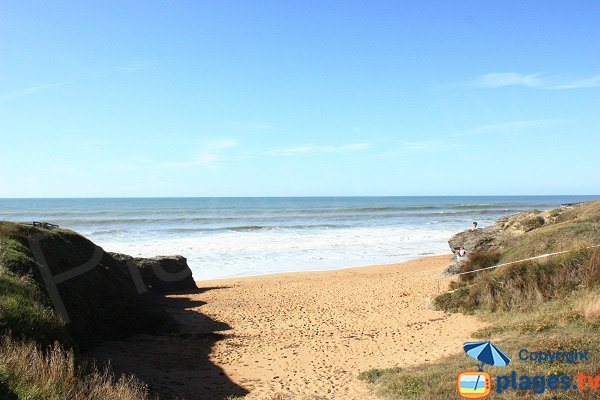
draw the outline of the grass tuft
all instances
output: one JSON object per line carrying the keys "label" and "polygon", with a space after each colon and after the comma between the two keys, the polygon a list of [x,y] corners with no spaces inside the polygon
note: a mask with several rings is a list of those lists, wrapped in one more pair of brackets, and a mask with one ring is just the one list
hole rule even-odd
{"label": "grass tuft", "polygon": [[595,293],[591,292],[593,293],[589,293],[580,300],[577,310],[587,321],[593,324],[600,324],[600,293]]}
{"label": "grass tuft", "polygon": [[[487,251],[485,252],[477,252],[473,253],[463,265],[462,272],[469,272],[491,267],[498,264],[501,258],[501,254],[496,251]],[[461,275],[460,280],[464,282],[471,282],[476,276],[476,272],[471,274]]]}
{"label": "grass tuft", "polygon": [[116,400],[148,400],[148,390],[146,386],[136,379],[130,376],[115,377],[109,369],[99,370],[94,366],[89,366],[84,375],[84,366],[76,366],[74,353],[57,344],[43,351],[35,344],[31,342],[16,342],[6,336],[0,345],[0,395],[7,399],[48,400],[103,400],[107,399]]}
{"label": "grass tuft", "polygon": [[454,291],[441,294],[434,299],[434,305],[439,309],[451,312],[461,311],[470,312],[480,309],[491,311],[528,310],[546,301],[558,298],[580,288],[584,285],[590,287],[600,282],[598,255],[587,250],[582,250],[539,261],[531,261],[508,265],[491,271],[477,274],[468,285],[453,284]]}
{"label": "grass tuft", "polygon": [[370,384],[374,385],[378,394],[387,397],[393,396],[394,397],[399,396],[406,399],[419,398],[423,393],[425,389],[425,385],[422,379],[411,374],[403,372],[401,368],[396,367],[387,369],[373,369],[359,373],[358,378]]}
{"label": "grass tuft", "polygon": [[51,308],[47,306],[42,293],[38,287],[30,280],[24,277],[18,277],[7,273],[0,269],[0,337],[10,331],[13,337],[23,340],[28,339],[46,345],[50,344],[57,340],[66,345],[72,345],[72,342],[66,330],[59,319]]}
{"label": "grass tuft", "polygon": [[583,282],[586,287],[590,288],[594,286],[600,282],[600,249],[596,249],[590,258],[588,262],[584,265],[583,278]]}

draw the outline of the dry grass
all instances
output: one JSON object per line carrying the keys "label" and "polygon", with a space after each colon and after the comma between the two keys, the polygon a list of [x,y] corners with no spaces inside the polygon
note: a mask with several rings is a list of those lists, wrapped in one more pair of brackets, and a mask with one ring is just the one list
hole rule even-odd
{"label": "dry grass", "polygon": [[[576,206],[567,210],[556,210],[555,224],[542,224],[540,219],[530,221],[532,229],[516,238],[503,249],[500,262],[510,262],[546,253],[574,250],[570,253],[534,262],[523,262],[498,268],[490,272],[483,272],[450,284],[451,292],[444,293],[434,299],[435,306],[443,310],[475,313],[491,324],[474,335],[478,338],[493,341],[513,359],[508,368],[485,367],[493,376],[507,374],[514,370],[517,375],[539,376],[566,375],[574,377],[580,372],[596,376],[600,370],[600,358],[596,350],[600,348],[600,251],[582,250],[583,247],[600,244],[600,201]],[[444,400],[457,398],[455,382],[458,371],[475,369],[474,361],[457,348],[457,354],[443,359],[439,362],[424,364],[414,368],[376,369],[363,372],[359,377],[372,384],[373,391],[389,399],[413,399]],[[590,358],[587,362],[542,364],[520,360],[517,353],[524,348],[534,351],[556,351],[589,350]],[[535,394],[531,391],[511,390],[500,394],[493,390],[490,399],[597,399],[599,393],[588,390],[556,391],[548,390],[542,394]],[[472,265],[465,266],[470,270],[482,269],[499,255],[473,254]]]}
{"label": "dry grass", "polygon": [[593,324],[600,324],[600,293],[594,293],[592,292],[585,295],[580,301],[578,305],[577,310],[587,321]]}
{"label": "dry grass", "polygon": [[593,287],[597,282],[600,282],[600,249],[596,249],[590,258],[590,260],[585,264],[583,272],[583,276],[584,284],[589,288]]}
{"label": "dry grass", "polygon": [[581,222],[574,222],[571,221],[540,227],[514,239],[509,243],[506,244],[506,248],[502,251],[502,262],[509,262],[544,254],[562,251],[577,250],[589,246],[600,244],[600,223],[587,221]]}
{"label": "dry grass", "polygon": [[570,221],[581,221],[600,222],[600,201],[592,201],[582,204],[580,204],[570,209],[565,210],[561,212],[558,218],[558,222]]}
{"label": "dry grass", "polygon": [[53,400],[148,400],[148,390],[146,386],[135,378],[130,376],[122,376],[118,379],[111,373],[109,369],[99,370],[94,366],[90,366],[85,374],[83,366],[76,366],[74,355],[72,351],[66,351],[58,344],[49,348],[47,352],[42,352],[33,342],[17,342],[5,336],[0,346],[0,397],[4,399]]}
{"label": "dry grass", "polygon": [[574,291],[579,290],[584,286],[591,287],[600,282],[600,276],[596,253],[586,250],[582,250],[538,261],[531,261],[508,265],[491,271],[479,273],[468,285],[464,282],[451,285],[455,291],[441,294],[434,299],[434,304],[440,309],[448,311],[455,311],[472,312],[478,309],[492,311],[525,310],[531,310],[543,302],[563,297]]}
{"label": "dry grass", "polygon": [[[465,263],[462,268],[462,272],[469,272],[491,267],[498,264],[501,258],[501,254],[496,251],[489,251],[485,252],[476,252],[471,255]],[[460,276],[460,280],[464,282],[472,281],[476,277],[475,273]]]}
{"label": "dry grass", "polygon": [[[600,326],[582,317],[578,311],[578,304],[589,304],[589,300],[579,292],[574,292],[570,296],[541,304],[534,310],[523,312],[512,312],[479,313],[480,317],[492,324],[476,333],[476,337],[482,340],[491,340],[513,359],[508,367],[498,367],[486,366],[485,370],[491,374],[495,386],[495,376],[509,374],[514,370],[519,375],[535,376],[568,375],[574,378],[580,371],[590,375],[597,375],[600,368],[600,357],[596,351],[600,346]],[[371,390],[387,399],[397,400],[404,399],[444,400],[457,398],[455,383],[457,372],[476,369],[476,362],[465,354],[459,346],[455,354],[444,358],[439,361],[408,368],[373,369],[360,373],[359,378],[371,384]],[[533,351],[553,351],[590,350],[590,361],[570,364],[560,361],[553,364],[524,361],[519,359],[518,352],[523,348]],[[558,391],[548,390],[543,394],[536,395],[531,391],[509,390],[499,395],[494,389],[489,399],[532,399],[549,400],[566,399],[589,400],[598,398],[597,393],[589,391]],[[594,299],[600,299],[600,292],[596,288]]]}

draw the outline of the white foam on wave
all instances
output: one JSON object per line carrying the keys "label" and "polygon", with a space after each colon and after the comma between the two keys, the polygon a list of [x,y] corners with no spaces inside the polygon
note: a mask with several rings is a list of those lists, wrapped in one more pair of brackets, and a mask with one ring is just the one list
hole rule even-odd
{"label": "white foam on wave", "polygon": [[198,233],[187,236],[159,238],[155,236],[135,238],[129,241],[97,241],[105,250],[143,257],[180,254],[186,257],[196,280],[216,279],[286,272],[324,270],[383,263],[394,263],[429,254],[448,252],[447,240],[456,230],[425,227],[355,227],[346,229],[258,231],[248,232],[224,232],[209,234]]}

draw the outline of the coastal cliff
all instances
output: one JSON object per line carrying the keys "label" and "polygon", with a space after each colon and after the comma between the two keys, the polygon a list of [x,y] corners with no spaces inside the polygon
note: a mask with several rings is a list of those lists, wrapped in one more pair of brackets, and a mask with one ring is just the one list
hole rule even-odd
{"label": "coastal cliff", "polygon": [[574,248],[600,244],[600,230],[597,223],[600,222],[600,200],[586,203],[565,205],[555,209],[540,211],[536,210],[524,212],[500,218],[494,225],[476,230],[466,230],[456,234],[449,239],[448,244],[451,250],[465,248],[466,256],[461,260],[456,254],[453,258],[453,262],[448,268],[446,272],[450,274],[461,272],[466,261],[474,256],[484,254],[498,254],[497,261],[509,262],[542,254],[570,250]]}
{"label": "coastal cliff", "polygon": [[[30,339],[42,344],[49,344],[55,341],[71,346],[75,345],[84,346],[108,339],[124,337],[136,333],[153,331],[174,325],[167,314],[154,300],[160,294],[197,288],[185,258],[178,256],[144,259],[106,252],[85,237],[66,229],[51,229],[7,222],[0,222],[0,281],[3,291],[0,318],[0,335],[10,331],[12,336],[18,339]],[[161,274],[170,276],[170,281],[161,280]]]}
{"label": "coastal cliff", "polygon": [[180,256],[157,257],[148,259],[135,258],[121,254],[109,253],[77,233],[48,224],[28,225],[0,221],[0,398],[10,400],[28,399],[35,400],[103,400],[107,399],[148,400],[151,388],[128,371],[120,371],[124,374],[116,378],[109,365],[100,370],[95,367],[96,361],[85,356],[85,352],[104,342],[143,333],[171,335],[180,328],[161,303],[165,300],[163,294],[197,289],[186,259]]}

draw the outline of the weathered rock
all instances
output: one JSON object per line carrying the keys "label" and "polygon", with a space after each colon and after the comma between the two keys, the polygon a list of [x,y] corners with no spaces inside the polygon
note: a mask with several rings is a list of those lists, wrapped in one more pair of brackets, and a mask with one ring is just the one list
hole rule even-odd
{"label": "weathered rock", "polygon": [[116,253],[111,253],[112,257],[122,262],[132,260],[139,269],[144,283],[149,291],[157,293],[169,293],[186,290],[193,290],[198,288],[194,280],[186,258],[181,256],[160,256],[149,258],[135,258],[127,255]]}
{"label": "weathered rock", "polygon": [[498,242],[498,235],[501,231],[497,224],[489,227],[475,230],[476,231],[467,230],[456,234],[447,242],[452,250],[462,248],[466,250],[467,254],[471,254],[476,251],[482,251],[489,250],[499,245]]}
{"label": "weathered rock", "polygon": [[[452,252],[463,247],[466,251],[467,257],[475,252],[502,251],[507,243],[512,239],[527,232],[537,229],[543,226],[556,223],[564,212],[573,208],[570,204],[557,209],[542,211],[528,211],[500,218],[497,221],[494,225],[485,228],[474,230],[469,229],[458,233],[449,239],[448,243]],[[455,274],[460,272],[464,263],[455,255],[450,266],[445,271],[446,274]]]}

